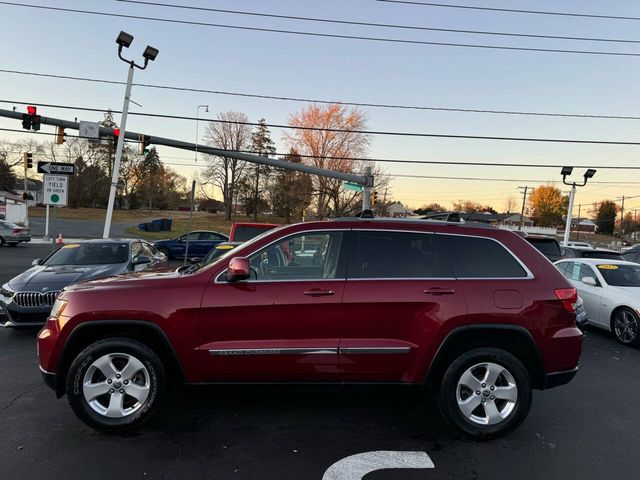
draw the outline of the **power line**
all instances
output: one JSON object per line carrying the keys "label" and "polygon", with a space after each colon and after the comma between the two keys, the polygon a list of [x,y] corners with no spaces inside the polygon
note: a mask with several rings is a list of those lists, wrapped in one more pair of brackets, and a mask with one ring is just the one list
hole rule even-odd
{"label": "power line", "polygon": [[435,3],[413,0],[373,0],[378,2],[400,4],[414,5],[432,7],[463,9],[500,12],[530,14],[589,18],[621,20],[631,20],[635,21],[640,20],[640,17],[590,14],[574,12],[541,11],[490,7],[486,7],[466,5]]}
{"label": "power line", "polygon": [[113,13],[29,4],[4,1],[0,1],[2,5],[62,12],[108,17],[123,18],[174,24],[180,24],[247,31],[251,31],[314,37],[355,40],[381,42],[388,43],[453,47],[502,50],[507,51],[522,51],[529,52],[575,54],[607,56],[634,57],[640,57],[640,53],[604,51],[558,49],[475,44],[443,42],[364,36],[336,34],[255,27],[237,25],[221,24],[165,18]]}
{"label": "power line", "polygon": [[162,7],[194,11],[199,11],[265,18],[271,18],[312,22],[330,24],[361,26],[419,31],[428,31],[439,32],[511,37],[581,41],[624,43],[639,44],[640,40],[585,37],[520,33],[514,32],[504,32],[443,28],[409,25],[356,21],[300,16],[287,15],[213,8],[188,5],[183,5],[137,0],[113,0],[119,2],[124,3]]}
{"label": "power line", "polygon": [[[378,136],[390,136],[436,138],[481,140],[508,141],[515,141],[545,143],[592,144],[607,145],[640,145],[640,142],[575,139],[549,138],[522,137],[484,136],[477,135],[443,134],[373,130],[362,130],[333,128],[307,127],[303,126],[265,123],[266,127],[307,131],[319,131],[335,133],[348,133]],[[255,126],[261,125],[256,122],[243,122],[187,116],[152,113],[129,112],[130,115],[158,118],[197,121],[205,121],[215,123]],[[63,105],[7,100],[0,100],[0,102],[30,105],[34,104],[45,107],[98,112],[105,112],[110,111],[116,113],[121,113],[115,110]]]}
{"label": "power line", "polygon": [[[480,177],[441,176],[403,174],[389,173],[388,175],[392,177],[405,178],[436,179],[471,181],[485,181],[508,182],[550,183],[560,183],[560,181],[546,179],[520,179],[502,178]],[[29,131],[16,129],[0,128],[0,131],[6,131],[20,133],[29,133],[39,135],[47,135],[52,136],[57,135],[54,133]],[[624,185],[639,185],[640,181],[634,181],[614,182],[612,181],[604,182],[593,181],[589,184]],[[206,168],[208,165],[199,165],[195,163],[192,165],[174,162],[162,162],[163,164],[187,167]],[[68,137],[77,138],[89,138],[76,135],[67,135]],[[133,141],[127,140],[128,143],[140,143]]]}
{"label": "power line", "polygon": [[[638,116],[584,114],[577,114],[546,112],[537,112],[462,108],[423,106],[391,104],[352,102],[294,97],[254,94],[204,89],[141,83],[132,83],[137,87],[161,89],[209,94],[273,100],[325,104],[335,104],[348,106],[380,108],[435,111],[471,113],[501,114],[508,115],[537,116],[595,119],[633,120],[640,120]],[[125,85],[126,82],[85,77],[72,76],[4,69],[0,69],[0,73],[6,73],[20,75],[69,80],[118,85]]]}

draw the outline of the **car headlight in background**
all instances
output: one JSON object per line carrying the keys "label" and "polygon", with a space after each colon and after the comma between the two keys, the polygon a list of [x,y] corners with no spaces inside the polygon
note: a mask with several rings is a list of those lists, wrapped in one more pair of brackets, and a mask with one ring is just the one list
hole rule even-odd
{"label": "car headlight in background", "polygon": [[67,321],[69,317],[64,315],[64,312],[68,304],[68,301],[57,298],[52,307],[49,319],[57,322],[59,331],[63,328]]}
{"label": "car headlight in background", "polygon": [[7,298],[12,298],[15,294],[15,292],[10,288],[8,284],[4,284],[0,289],[0,294]]}

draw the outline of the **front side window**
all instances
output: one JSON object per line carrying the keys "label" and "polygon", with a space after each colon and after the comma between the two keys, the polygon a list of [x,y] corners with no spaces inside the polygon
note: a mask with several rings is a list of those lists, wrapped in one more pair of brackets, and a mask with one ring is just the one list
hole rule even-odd
{"label": "front side window", "polygon": [[501,244],[491,239],[486,238],[456,235],[436,234],[439,242],[445,252],[454,274],[458,278],[516,278],[527,277],[527,272],[510,252]]}
{"label": "front side window", "polygon": [[349,278],[424,278],[451,277],[451,273],[444,261],[438,261],[430,234],[411,232],[373,231],[360,231],[358,235],[357,248],[350,263]]}
{"label": "front side window", "polygon": [[253,271],[252,279],[256,278],[259,281],[288,280],[305,280],[332,279],[340,277],[339,265],[343,232],[308,232],[301,234],[293,235],[272,244],[249,256],[250,265]]}

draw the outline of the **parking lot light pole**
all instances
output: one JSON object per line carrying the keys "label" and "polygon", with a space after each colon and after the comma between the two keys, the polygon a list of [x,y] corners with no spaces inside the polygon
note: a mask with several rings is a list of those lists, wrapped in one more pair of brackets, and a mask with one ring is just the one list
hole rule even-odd
{"label": "parking lot light pole", "polygon": [[118,57],[123,61],[129,65],[127,81],[122,112],[120,128],[122,133],[118,138],[108,202],[103,234],[103,238],[109,238],[111,224],[116,192],[119,179],[119,171],[126,132],[126,124],[130,99],[133,78],[134,68],[138,68],[142,70],[146,69],[149,61],[154,61],[158,54],[158,50],[148,45],[143,53],[144,65],[137,65],[133,60],[126,60],[122,55],[123,48],[128,48],[131,44],[134,37],[126,32],[121,31],[116,40],[118,47]]}
{"label": "parking lot light pole", "polygon": [[583,176],[584,181],[580,184],[573,182],[567,182],[566,177],[571,175],[574,167],[563,167],[561,171],[563,178],[563,184],[572,186],[570,193],[568,209],[563,242],[563,246],[568,246],[571,225],[573,208],[576,191],[578,186],[585,186],[588,180],[594,176],[597,170],[592,169],[588,169]]}

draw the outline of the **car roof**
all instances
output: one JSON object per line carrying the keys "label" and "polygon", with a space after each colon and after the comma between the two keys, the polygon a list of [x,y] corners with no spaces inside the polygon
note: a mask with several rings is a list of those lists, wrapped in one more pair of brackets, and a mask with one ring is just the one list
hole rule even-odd
{"label": "car roof", "polygon": [[92,239],[80,240],[67,243],[69,244],[90,244],[111,243],[130,243],[136,241],[146,241],[141,239],[121,238],[110,238],[106,239]]}
{"label": "car roof", "polygon": [[[486,223],[469,221],[470,222],[456,222],[440,220],[426,219],[381,217],[373,218],[349,217],[341,217],[329,220],[329,222],[347,222],[359,225],[375,225],[376,223],[382,225],[394,224],[405,225],[432,225],[453,226],[463,228],[477,228],[493,230],[499,230],[494,226]],[[317,222],[309,222],[309,224],[322,224],[326,225],[327,221],[321,221]]]}
{"label": "car roof", "polygon": [[600,264],[623,265],[633,265],[638,266],[638,264],[634,262],[628,262],[630,261],[608,259],[588,258],[570,258],[568,259],[564,259],[554,263],[569,262],[578,262],[585,263],[591,265]]}

